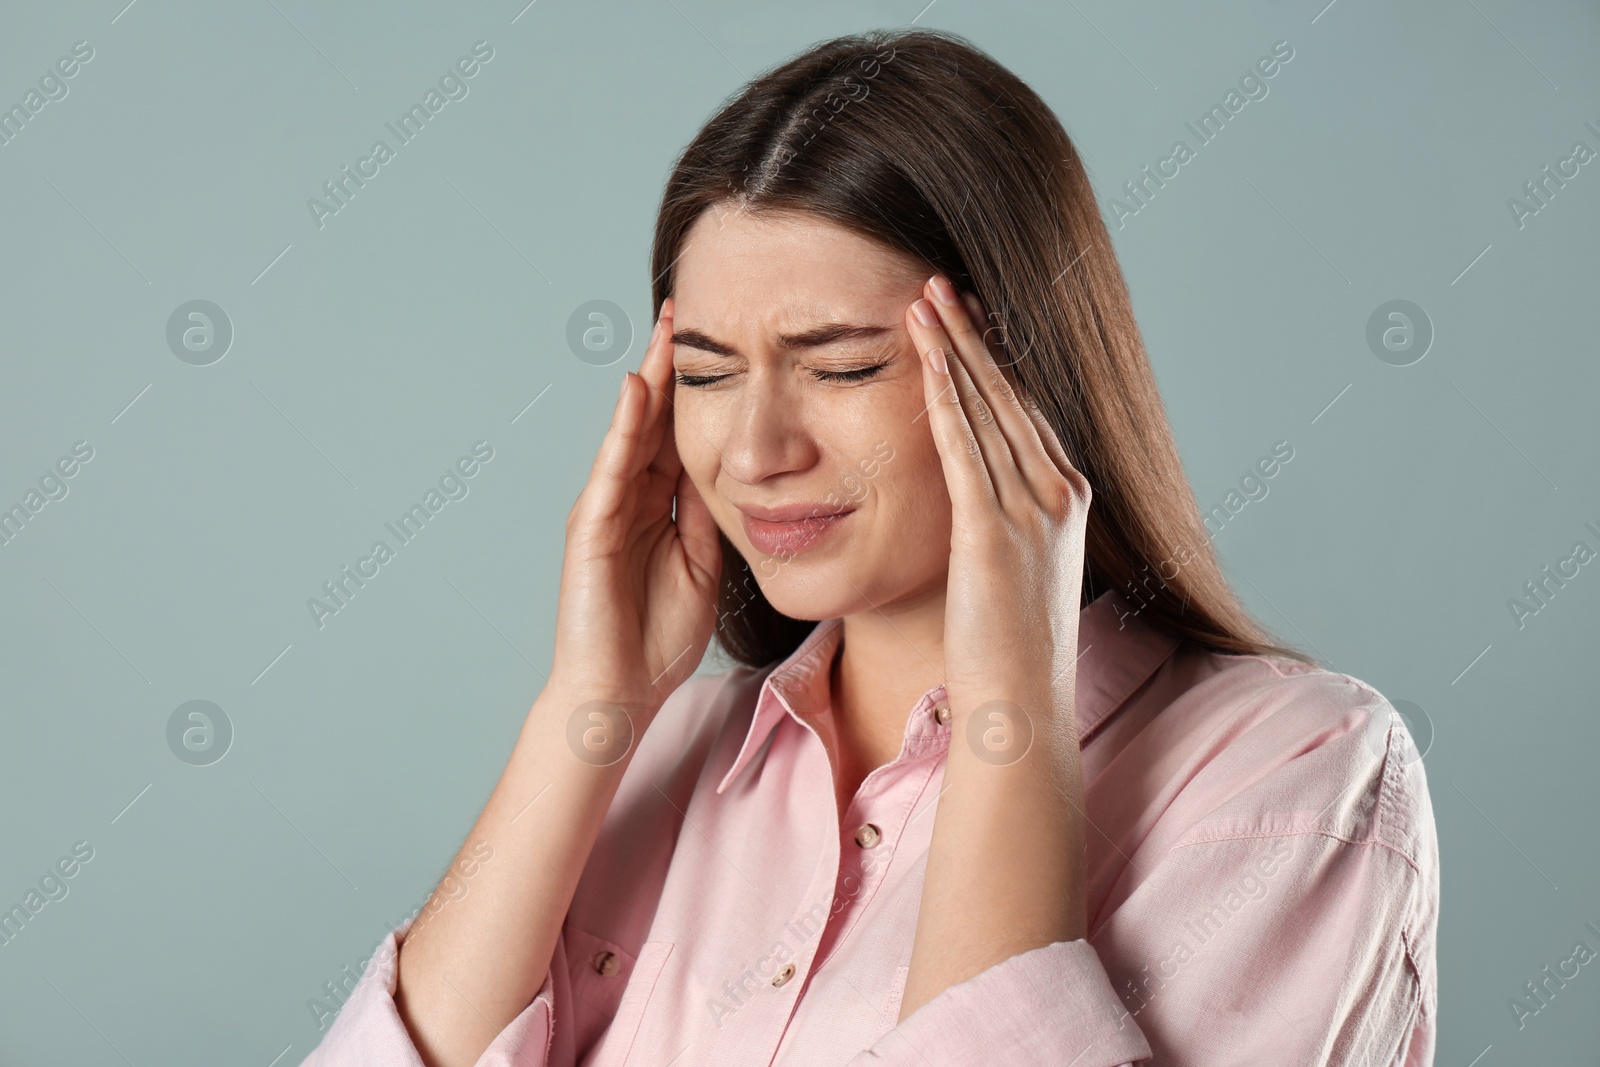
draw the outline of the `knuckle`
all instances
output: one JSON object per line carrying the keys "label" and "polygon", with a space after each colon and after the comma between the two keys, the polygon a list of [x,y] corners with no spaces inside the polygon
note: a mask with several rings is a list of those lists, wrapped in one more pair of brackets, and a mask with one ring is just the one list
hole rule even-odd
{"label": "knuckle", "polygon": [[998,364],[991,364],[988,374],[988,379],[995,394],[1005,402],[1011,404],[1017,404],[1017,396],[1009,380]]}
{"label": "knuckle", "polygon": [[1052,480],[1047,502],[1047,507],[1054,518],[1066,519],[1085,510],[1091,502],[1087,484],[1080,476],[1076,478],[1069,474]]}
{"label": "knuckle", "polygon": [[1052,488],[1049,510],[1054,519],[1061,520],[1071,515],[1076,505],[1076,496],[1071,486],[1065,479],[1054,481]]}

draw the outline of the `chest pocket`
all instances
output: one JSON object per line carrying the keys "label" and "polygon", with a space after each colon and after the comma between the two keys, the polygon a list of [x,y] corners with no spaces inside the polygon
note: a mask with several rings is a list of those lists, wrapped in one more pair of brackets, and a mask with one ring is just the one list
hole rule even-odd
{"label": "chest pocket", "polygon": [[[621,949],[597,938],[590,939],[605,947],[594,950],[586,965],[592,978],[585,978],[585,985],[610,981],[618,984],[602,993],[615,1004],[614,1012],[603,1011],[607,1001],[599,999],[590,1002],[594,1010],[590,1015],[598,1040],[590,1056],[584,1058],[584,1064],[597,1067],[645,1061],[635,1054],[634,1044],[648,1004],[675,943],[670,941],[650,941],[643,944],[625,976],[619,971],[607,977],[601,973],[607,962],[602,954],[608,951],[616,953],[619,960],[627,957]],[[598,958],[602,966],[598,970],[594,962]],[[578,1048],[590,1047],[585,1043]]]}
{"label": "chest pocket", "polygon": [[618,943],[569,925],[561,931],[577,1010],[566,1014],[566,1025],[574,1027],[575,1046],[580,1057],[591,1048],[613,1019],[636,964],[635,956]]}
{"label": "chest pocket", "polygon": [[638,1036],[638,1025],[642,1022],[667,960],[672,953],[672,941],[646,941],[638,950],[638,959],[634,964],[634,973],[630,974],[610,1026],[602,1040],[606,1050],[601,1063],[626,1065],[632,1062],[645,1062],[646,1049],[636,1049],[633,1042]]}

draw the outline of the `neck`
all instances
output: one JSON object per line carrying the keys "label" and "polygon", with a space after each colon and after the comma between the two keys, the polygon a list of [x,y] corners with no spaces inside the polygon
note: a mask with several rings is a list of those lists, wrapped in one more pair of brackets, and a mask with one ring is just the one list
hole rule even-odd
{"label": "neck", "polygon": [[834,723],[842,769],[859,772],[861,777],[895,758],[901,749],[908,713],[925,692],[944,680],[944,597],[942,591],[937,597],[906,608],[868,610],[843,618],[840,650],[832,666],[830,684]]}

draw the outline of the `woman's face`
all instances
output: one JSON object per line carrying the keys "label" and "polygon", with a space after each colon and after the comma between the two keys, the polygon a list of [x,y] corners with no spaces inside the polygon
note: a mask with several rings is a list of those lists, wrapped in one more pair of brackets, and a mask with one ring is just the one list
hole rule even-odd
{"label": "woman's face", "polygon": [[942,594],[949,559],[951,507],[940,460],[930,431],[920,357],[904,324],[908,305],[921,296],[930,268],[820,217],[796,214],[756,219],[716,205],[691,228],[674,272],[674,439],[685,469],[725,535],[745,557],[772,606],[792,618],[819,619],[911,603]]}

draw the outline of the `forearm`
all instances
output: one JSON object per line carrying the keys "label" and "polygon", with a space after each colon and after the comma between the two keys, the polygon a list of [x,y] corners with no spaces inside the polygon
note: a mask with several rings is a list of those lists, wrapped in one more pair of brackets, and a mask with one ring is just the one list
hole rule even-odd
{"label": "forearm", "polygon": [[[1085,936],[1083,795],[1073,706],[1069,698],[1063,707],[1061,693],[1072,694],[1074,679],[1055,691],[1013,689],[972,698],[951,692],[952,734],[928,857],[912,957],[899,1017],[903,1019],[942,991],[1024,951]],[[1026,709],[1033,736],[1026,753],[1014,762],[999,762],[980,745],[967,743],[970,717],[996,698]]]}
{"label": "forearm", "polygon": [[400,946],[395,1003],[428,1067],[470,1067],[498,1033],[528,1005],[545,980],[565,915],[606,813],[646,722],[636,716],[627,755],[608,765],[579,758],[568,741],[571,712],[588,698],[574,698],[546,689],[531,708],[506,766],[457,859],[469,857],[486,842],[493,850],[491,861],[478,865],[464,895],[451,899],[439,887]]}

